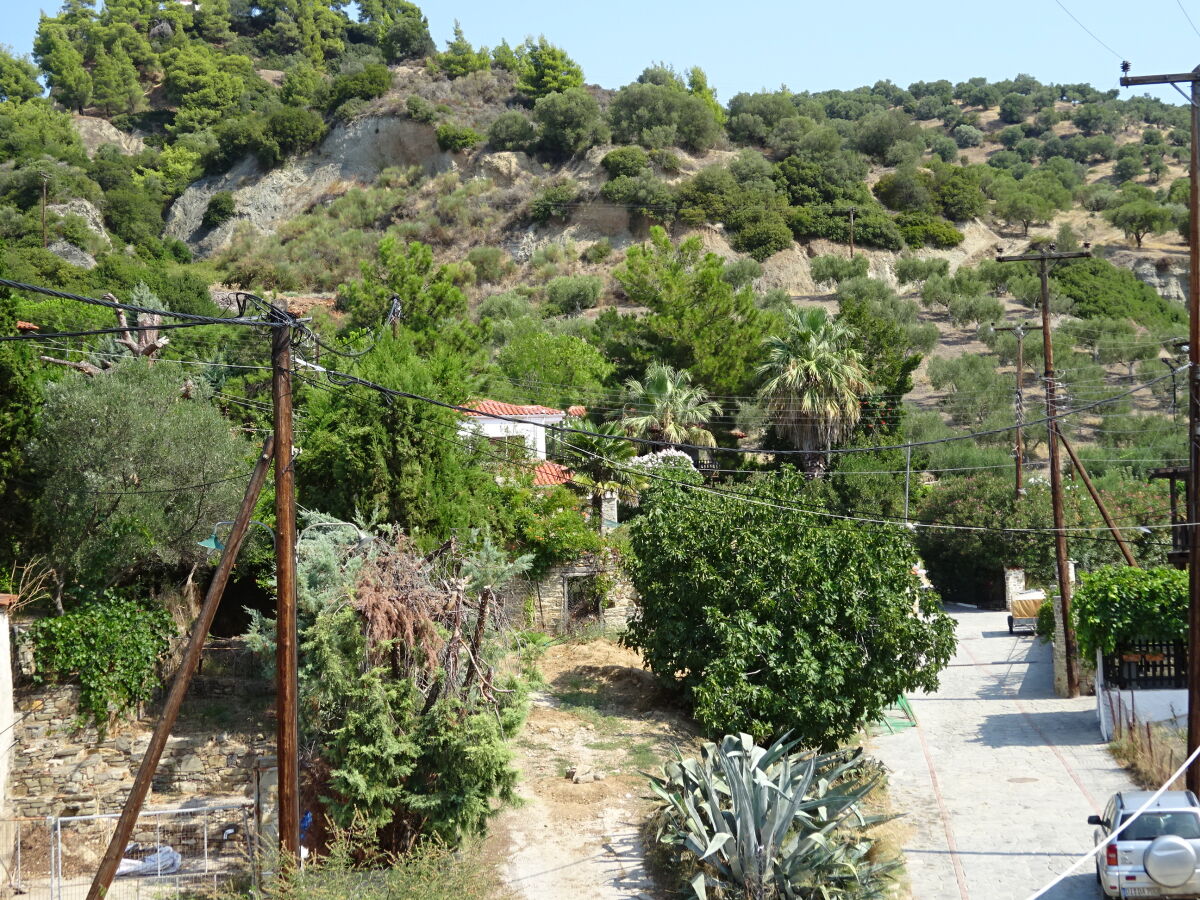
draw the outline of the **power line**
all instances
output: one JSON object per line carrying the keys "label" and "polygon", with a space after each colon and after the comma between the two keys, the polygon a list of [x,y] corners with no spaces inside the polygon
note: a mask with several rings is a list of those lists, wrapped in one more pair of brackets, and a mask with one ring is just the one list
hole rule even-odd
{"label": "power line", "polygon": [[1194,32],[1200,37],[1200,32],[1180,0],[1175,1]]}

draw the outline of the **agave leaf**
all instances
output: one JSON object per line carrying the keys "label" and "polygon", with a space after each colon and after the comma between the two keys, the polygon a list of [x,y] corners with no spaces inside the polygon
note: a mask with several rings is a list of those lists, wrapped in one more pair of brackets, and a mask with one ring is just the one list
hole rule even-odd
{"label": "agave leaf", "polygon": [[699,900],[707,900],[706,887],[706,875],[701,871],[694,876],[690,883]]}
{"label": "agave leaf", "polygon": [[723,848],[728,841],[732,840],[733,836],[726,832],[716,834],[712,837],[700,858],[702,860],[706,860],[714,853]]}

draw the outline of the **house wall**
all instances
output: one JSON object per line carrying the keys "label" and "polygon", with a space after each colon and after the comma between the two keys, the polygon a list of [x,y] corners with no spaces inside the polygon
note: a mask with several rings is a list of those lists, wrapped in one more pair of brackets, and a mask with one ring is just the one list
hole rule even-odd
{"label": "house wall", "polygon": [[611,579],[611,586],[599,619],[605,628],[622,628],[632,613],[637,600],[637,592],[613,555],[603,554],[588,555],[573,563],[554,567],[539,581],[520,581],[510,584],[502,594],[503,607],[508,621],[551,633],[567,632],[578,623],[572,616],[569,601],[571,579],[592,577],[603,575]]}
{"label": "house wall", "polygon": [[546,428],[540,425],[480,417],[473,419],[460,427],[459,433],[465,437],[480,432],[486,439],[493,439],[513,437],[520,437],[525,443],[530,455],[538,459],[546,459]]}

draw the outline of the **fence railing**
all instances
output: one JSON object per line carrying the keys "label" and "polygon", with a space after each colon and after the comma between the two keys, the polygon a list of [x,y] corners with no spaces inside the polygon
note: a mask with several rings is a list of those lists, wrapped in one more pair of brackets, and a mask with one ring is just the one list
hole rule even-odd
{"label": "fence railing", "polygon": [[1103,656],[1103,672],[1105,683],[1122,690],[1139,689],[1182,689],[1187,687],[1187,647],[1183,641],[1143,641],[1131,645],[1119,647],[1116,652]]}
{"label": "fence railing", "polygon": [[[252,802],[231,804],[142,811],[108,896],[109,900],[133,900],[216,895],[237,881],[248,886],[257,882],[258,839]],[[105,814],[37,819],[0,820],[0,864],[10,890],[33,900],[84,900],[120,814]]]}

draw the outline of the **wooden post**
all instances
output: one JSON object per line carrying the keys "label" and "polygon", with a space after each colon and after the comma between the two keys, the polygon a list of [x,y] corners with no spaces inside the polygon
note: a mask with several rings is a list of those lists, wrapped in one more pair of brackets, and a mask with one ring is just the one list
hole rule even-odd
{"label": "wooden post", "polygon": [[199,614],[196,620],[183,658],[175,674],[170,691],[107,849],[88,891],[87,900],[102,900],[108,892],[149,790],[167,740],[176,721],[190,681],[200,659],[202,649],[248,527],[271,461],[273,438],[268,436],[263,447]]}
{"label": "wooden post", "polygon": [[1114,538],[1118,544],[1128,565],[1134,567],[1139,567],[1130,549],[1120,533],[1085,468],[1068,439],[1060,432],[1058,437],[1076,469]]}
{"label": "wooden post", "polygon": [[279,836],[284,866],[299,859],[298,709],[296,590],[296,518],[293,456],[291,347],[292,329],[285,304],[272,308],[275,325],[272,331],[272,392],[275,439],[277,611],[277,649],[276,658]]}
{"label": "wooden post", "polygon": [[[1189,756],[1200,747],[1200,484],[1197,480],[1200,475],[1200,65],[1190,72],[1161,75],[1122,77],[1119,82],[1125,87],[1154,84],[1190,84],[1191,130],[1190,166],[1189,293],[1189,336],[1188,401],[1189,486],[1187,499],[1188,567],[1189,572],[1188,709],[1187,744]],[[1193,761],[1186,773],[1186,788],[1200,793],[1200,761]]]}
{"label": "wooden post", "polygon": [[997,256],[997,262],[1033,261],[1038,263],[1039,267],[1043,347],[1045,367],[1044,371],[1049,455],[1056,556],[1066,667],[1067,695],[1076,698],[1079,694],[1079,667],[1077,642],[1070,616],[1070,606],[1072,589],[1065,524],[1061,463],[1058,437],[1059,429],[1050,317],[1049,261],[1091,257],[1090,250],[1057,253],[1052,245],[1048,251],[1016,256]]}

